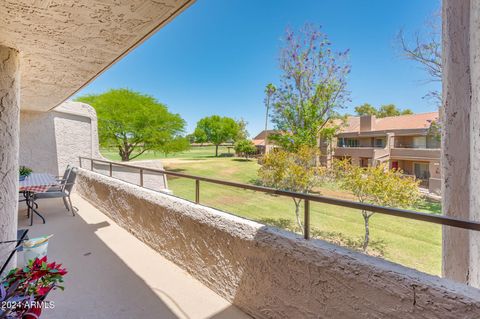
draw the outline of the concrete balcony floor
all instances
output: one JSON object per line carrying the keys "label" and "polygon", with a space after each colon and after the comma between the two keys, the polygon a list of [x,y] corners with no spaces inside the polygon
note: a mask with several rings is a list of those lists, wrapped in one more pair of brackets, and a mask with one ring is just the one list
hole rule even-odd
{"label": "concrete balcony floor", "polygon": [[[34,218],[34,225],[30,227],[26,215],[26,207],[24,203],[19,204],[19,228],[29,228],[29,238],[49,234],[55,234],[49,243],[48,254],[50,260],[63,263],[69,272],[65,279],[65,291],[56,291],[51,294],[49,299],[55,301],[55,309],[47,309],[42,316],[49,319],[61,318],[65,319],[72,318],[140,318],[213,318],[217,319],[238,318],[251,318],[212,291],[183,270],[137,239],[79,196],[72,195],[73,204],[78,208],[77,216],[73,217],[65,210],[61,199],[51,199],[39,201],[39,209],[48,221],[42,225],[40,218]],[[24,261],[21,252],[18,256],[19,265]]]}

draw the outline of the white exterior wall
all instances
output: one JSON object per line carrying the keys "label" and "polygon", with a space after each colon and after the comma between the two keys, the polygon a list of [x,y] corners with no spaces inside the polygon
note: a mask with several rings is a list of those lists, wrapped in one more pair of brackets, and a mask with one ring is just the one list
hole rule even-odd
{"label": "white exterior wall", "polygon": [[[104,159],[99,151],[98,128],[98,122],[95,110],[87,104],[76,102],[66,102],[49,112],[21,112],[20,129],[20,165],[28,166],[36,172],[47,172],[54,175],[62,175],[67,165],[80,166],[79,156],[89,158]],[[154,173],[146,171],[144,175],[144,186],[157,191],[168,189],[167,181],[162,174]],[[113,177],[138,185],[140,181],[138,169],[123,168],[113,165]],[[163,169],[162,163],[158,160],[152,161],[133,162],[129,164],[157,169]],[[94,167],[95,171],[109,176],[109,165],[97,163]],[[81,162],[85,168],[90,168],[90,161],[86,160]]]}
{"label": "white exterior wall", "polygon": [[75,102],[67,102],[49,112],[21,112],[20,121],[20,165],[24,165],[29,167],[38,172],[47,172],[56,175],[61,175],[68,164],[79,166],[78,156],[101,158],[98,143],[97,120],[96,114],[93,108],[87,104]]}
{"label": "white exterior wall", "polygon": [[[443,0],[443,103],[444,119],[442,131],[442,173],[443,213],[448,216],[480,222],[480,101],[479,97],[480,87],[480,0]],[[443,227],[443,274],[448,278],[480,288],[480,232],[468,231],[451,227]]]}
{"label": "white exterior wall", "polygon": [[[11,48],[5,47],[0,45],[0,182],[0,241],[16,239],[17,223],[18,191],[19,176],[18,169],[18,158],[19,144],[18,140],[19,120],[20,83],[19,68],[20,65],[18,52]],[[0,244],[0,259],[2,264],[7,258],[10,252],[16,246],[13,244]],[[10,265],[15,265],[15,255]]]}

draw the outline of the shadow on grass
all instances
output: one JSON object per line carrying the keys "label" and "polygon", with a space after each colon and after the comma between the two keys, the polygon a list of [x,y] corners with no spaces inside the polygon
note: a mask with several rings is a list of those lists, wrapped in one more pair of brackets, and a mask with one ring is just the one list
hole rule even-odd
{"label": "shadow on grass", "polygon": [[239,158],[236,158],[232,159],[233,161],[240,162],[250,162],[253,160],[251,159]]}
{"label": "shadow on grass", "polygon": [[[310,233],[311,237],[314,238],[324,240],[334,244],[352,249],[358,251],[363,252],[362,246],[364,240],[362,236],[349,237],[339,232],[331,231],[325,231],[311,226]],[[292,220],[284,218],[275,219],[273,218],[262,218],[257,220],[259,222],[263,224],[272,226],[297,233],[301,233],[300,228]],[[382,240],[371,239],[366,252],[369,255],[380,257],[384,256],[386,252],[386,243]]]}
{"label": "shadow on grass", "polygon": [[441,202],[440,202],[426,198],[425,198],[417,204],[414,208],[416,210],[424,211],[430,213],[438,215],[442,215],[442,211]]}
{"label": "shadow on grass", "polygon": [[168,171],[173,172],[182,172],[186,171],[186,169],[180,168],[169,168],[168,165],[165,169]]}

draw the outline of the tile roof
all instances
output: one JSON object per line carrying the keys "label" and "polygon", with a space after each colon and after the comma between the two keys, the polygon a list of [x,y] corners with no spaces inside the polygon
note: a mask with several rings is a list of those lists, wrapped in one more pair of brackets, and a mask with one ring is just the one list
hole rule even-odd
{"label": "tile roof", "polygon": [[258,135],[253,138],[253,140],[261,140],[265,139],[265,137],[272,134],[276,132],[275,130],[266,130],[268,131],[262,130]]}
{"label": "tile roof", "polygon": [[[409,115],[394,116],[390,117],[380,118],[376,118],[373,129],[369,132],[378,131],[403,130],[422,129],[428,129],[433,121],[438,121],[439,117],[439,112],[428,112],[430,113],[425,113]],[[342,133],[349,133],[360,132],[360,117],[349,117],[346,122],[346,126],[340,129]]]}

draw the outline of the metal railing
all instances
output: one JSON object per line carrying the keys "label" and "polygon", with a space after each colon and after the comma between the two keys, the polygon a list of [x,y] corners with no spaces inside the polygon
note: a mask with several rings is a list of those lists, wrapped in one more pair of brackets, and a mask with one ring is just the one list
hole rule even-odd
{"label": "metal railing", "polygon": [[79,157],[80,168],[83,168],[81,159],[90,161],[90,170],[94,172],[94,163],[101,163],[109,165],[109,176],[113,178],[113,166],[117,166],[126,167],[138,170],[140,177],[140,186],[143,187],[143,178],[144,172],[150,172],[190,179],[195,181],[195,203],[200,205],[200,182],[206,182],[226,186],[256,191],[269,194],[282,196],[304,200],[304,239],[310,239],[310,202],[316,202],[350,208],[415,220],[470,230],[480,231],[480,223],[477,222],[446,216],[423,213],[403,209],[386,207],[327,197],[319,195],[292,192],[254,185],[227,181],[223,180],[174,172],[165,170],[142,167],[122,163],[84,157]]}

